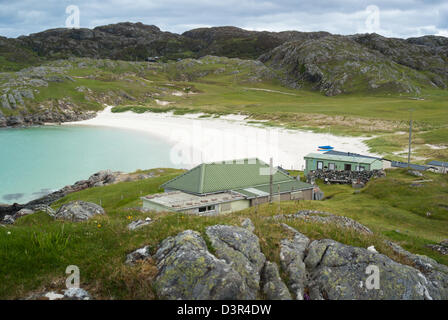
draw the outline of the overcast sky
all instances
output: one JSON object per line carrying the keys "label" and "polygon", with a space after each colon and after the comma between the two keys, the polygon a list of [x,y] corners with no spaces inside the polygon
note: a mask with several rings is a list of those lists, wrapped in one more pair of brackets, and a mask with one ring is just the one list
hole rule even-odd
{"label": "overcast sky", "polygon": [[[70,5],[76,5],[79,9],[79,17],[80,27],[92,28],[96,26],[126,21],[153,24],[165,31],[180,33],[194,28],[216,26],[235,26],[251,30],[283,31],[288,30],[311,31],[326,31],[339,34],[348,34],[374,32],[387,36],[400,37],[404,38],[431,34],[448,36],[448,0],[380,0],[376,1],[352,0],[314,0],[310,1],[298,0],[220,0],[38,0],[0,0],[0,36],[15,37],[54,28],[65,27],[67,18],[71,15],[66,13],[66,8]],[[69,19],[70,24],[77,20]]]}

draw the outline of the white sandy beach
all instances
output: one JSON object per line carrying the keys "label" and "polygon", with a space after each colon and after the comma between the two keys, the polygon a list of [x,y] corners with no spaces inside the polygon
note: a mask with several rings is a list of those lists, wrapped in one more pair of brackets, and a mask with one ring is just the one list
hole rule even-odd
{"label": "white sandy beach", "polygon": [[262,160],[268,162],[270,157],[273,157],[275,165],[280,165],[286,169],[303,169],[305,163],[303,157],[310,152],[317,152],[317,147],[323,145],[331,145],[337,150],[360,153],[368,155],[376,155],[368,152],[368,148],[363,142],[364,138],[350,137],[341,137],[328,134],[314,133],[306,131],[292,130],[264,127],[257,125],[247,124],[245,116],[237,115],[222,116],[218,118],[199,118],[200,114],[192,114],[177,116],[170,113],[147,113],[139,114],[131,112],[119,113],[112,113],[109,105],[105,110],[99,113],[95,118],[84,121],[68,123],[65,125],[104,126],[125,129],[139,130],[148,134],[148,139],[157,138],[165,140],[172,147],[170,156],[172,162],[186,168],[190,168],[202,162],[207,162],[258,157]]}

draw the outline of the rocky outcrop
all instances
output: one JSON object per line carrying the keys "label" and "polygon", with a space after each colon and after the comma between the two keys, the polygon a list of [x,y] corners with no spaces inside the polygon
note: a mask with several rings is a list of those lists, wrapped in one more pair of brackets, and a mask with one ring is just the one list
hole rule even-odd
{"label": "rocky outcrop", "polygon": [[[344,93],[351,93],[359,90],[373,92],[420,93],[423,86],[435,86],[444,89],[448,80],[443,71],[446,66],[446,61],[438,54],[434,58],[438,66],[433,70],[438,74],[428,75],[419,72],[416,65],[408,64],[397,56],[391,56],[380,50],[374,50],[367,44],[362,41],[357,37],[331,35],[326,37],[304,41],[294,41],[285,43],[260,57],[260,60],[269,66],[285,73],[285,77],[281,80],[285,85],[295,88],[302,88],[308,84],[328,96],[332,96]],[[418,58],[404,48],[400,51],[418,59],[426,60],[422,57]],[[394,44],[396,39],[387,39]],[[408,48],[415,45],[407,44]]]}
{"label": "rocky outcrop", "polygon": [[78,222],[85,221],[90,219],[96,215],[104,215],[105,213],[104,209],[100,206],[96,204],[88,202],[80,201],[74,201],[63,205],[62,205],[55,215],[55,219],[65,220],[69,221]]}
{"label": "rocky outcrop", "polygon": [[[301,274],[300,278],[291,280],[290,288],[306,291],[311,299],[358,299],[395,299],[412,300],[435,299],[447,299],[448,289],[448,272],[446,267],[431,261],[433,275],[429,273],[424,274],[420,269],[405,265],[396,262],[386,256],[367,249],[348,246],[329,239],[311,241],[305,236],[296,231],[293,240],[283,240],[282,245],[282,251],[281,260],[288,273],[294,275]],[[379,270],[379,289],[368,287],[369,265]],[[300,290],[296,298],[302,298]],[[415,256],[407,252],[411,256]]]}
{"label": "rocky outcrop", "polygon": [[[333,35],[326,32],[300,32],[296,31],[276,32],[267,32],[249,31],[234,27],[224,27],[202,28],[186,31],[182,35],[161,31],[158,27],[139,23],[124,22],[90,29],[69,29],[65,28],[53,29],[13,39],[0,38],[1,53],[11,61],[35,62],[42,58],[55,59],[77,57],[99,58],[134,61],[143,61],[156,56],[165,61],[178,59],[199,58],[209,55],[245,59],[258,59],[278,70],[284,75],[282,82],[291,87],[298,88],[310,84],[316,89],[327,95],[336,95],[355,91],[412,93],[419,94],[422,87],[430,87],[446,88],[448,83],[447,62],[447,37],[428,36],[408,39],[387,38],[376,34],[358,34],[350,36]],[[38,82],[60,81],[51,75],[32,80],[39,86],[44,84]]]}
{"label": "rocky outcrop", "polygon": [[258,298],[287,300],[292,298],[317,300],[322,299],[340,300],[389,299],[415,300],[448,299],[448,267],[439,264],[430,258],[411,254],[394,243],[388,244],[408,261],[410,265],[401,264],[378,252],[372,246],[367,249],[343,244],[330,239],[312,240],[289,226],[284,224],[285,229],[292,234],[292,238],[284,238],[280,244],[280,259],[281,267],[288,280],[287,286],[283,281],[276,264],[266,260],[260,249],[258,239],[249,229],[227,225],[216,225],[205,229],[213,250],[213,254],[209,252],[205,241],[198,232],[188,230],[162,241],[155,256],[158,272],[155,281],[156,292],[161,299],[254,299]]}
{"label": "rocky outcrop", "polygon": [[430,74],[430,79],[437,87],[446,88],[448,77],[448,72],[446,66],[448,55],[448,51],[447,38],[443,37],[430,37],[412,38],[407,40],[394,38],[387,38],[377,34],[360,34],[349,37],[358,43],[375,52],[378,52],[392,60],[400,64],[416,70],[424,71]]}
{"label": "rocky outcrop", "polygon": [[311,223],[315,222],[322,223],[330,223],[338,226],[343,228],[347,228],[363,234],[373,234],[371,230],[365,226],[354,220],[348,217],[335,215],[328,212],[319,211],[315,210],[301,210],[294,214],[278,215],[273,217],[275,220],[279,220],[298,219]]}
{"label": "rocky outcrop", "polygon": [[36,211],[44,211],[52,215],[55,213],[48,205],[62,198],[71,193],[83,190],[88,188],[104,186],[125,181],[130,181],[141,180],[157,176],[161,173],[163,173],[163,169],[158,169],[158,171],[145,174],[142,173],[130,174],[119,172],[113,172],[110,170],[106,170],[100,171],[92,175],[86,180],[77,181],[75,184],[67,186],[55,192],[49,194],[38,199],[30,201],[26,204],[0,205],[0,223],[6,215],[13,216],[15,213],[24,208],[30,209]]}

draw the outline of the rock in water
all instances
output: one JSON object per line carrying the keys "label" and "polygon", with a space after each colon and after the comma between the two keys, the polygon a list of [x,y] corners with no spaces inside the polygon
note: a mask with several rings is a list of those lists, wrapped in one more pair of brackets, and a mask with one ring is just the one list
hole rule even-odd
{"label": "rock in water", "polygon": [[276,264],[267,260],[262,273],[263,292],[268,300],[291,300],[292,298],[290,293],[287,287],[280,277],[279,274],[278,268]]}
{"label": "rock in water", "polygon": [[210,299],[214,300],[233,299],[248,299],[243,280],[239,274],[225,261],[218,259],[207,250],[207,245],[198,232],[187,230],[174,237],[167,238],[161,243],[160,247],[154,257],[157,263],[158,270],[158,274],[155,280],[155,288],[158,295],[161,299],[180,300],[199,300]]}
{"label": "rock in water", "polygon": [[244,280],[247,286],[247,294],[250,299],[256,299],[258,293],[260,289],[260,274],[266,260],[265,255],[261,252],[258,237],[248,230],[243,228],[225,225],[216,225],[207,228],[206,233],[210,240],[212,245],[215,250],[215,254],[218,258],[223,259],[233,267],[241,276]]}
{"label": "rock in water", "polygon": [[76,222],[85,221],[91,218],[96,215],[101,215],[105,214],[104,209],[100,206],[94,203],[87,202],[81,201],[74,201],[64,205],[59,209],[55,215],[55,218],[65,220]]}

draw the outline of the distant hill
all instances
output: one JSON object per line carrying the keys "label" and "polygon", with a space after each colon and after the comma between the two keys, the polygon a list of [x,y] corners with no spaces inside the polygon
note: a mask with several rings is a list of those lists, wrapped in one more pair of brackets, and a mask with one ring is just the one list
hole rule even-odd
{"label": "distant hill", "polygon": [[282,82],[287,86],[295,88],[309,87],[319,90],[327,95],[357,92],[390,92],[419,93],[423,87],[446,89],[448,84],[448,38],[433,36],[406,39],[388,38],[375,34],[360,34],[348,36],[334,35],[327,32],[310,32],[288,31],[282,32],[250,31],[234,27],[219,27],[194,29],[181,34],[162,31],[156,26],[125,22],[88,29],[53,29],[20,37],[16,39],[0,38],[0,58],[3,63],[0,67],[0,71],[18,70],[28,65],[35,65],[44,60],[64,59],[72,57],[106,58],[118,60],[142,61],[149,57],[158,56],[164,61],[188,58],[198,58],[208,55],[247,59],[257,59],[283,74]]}

